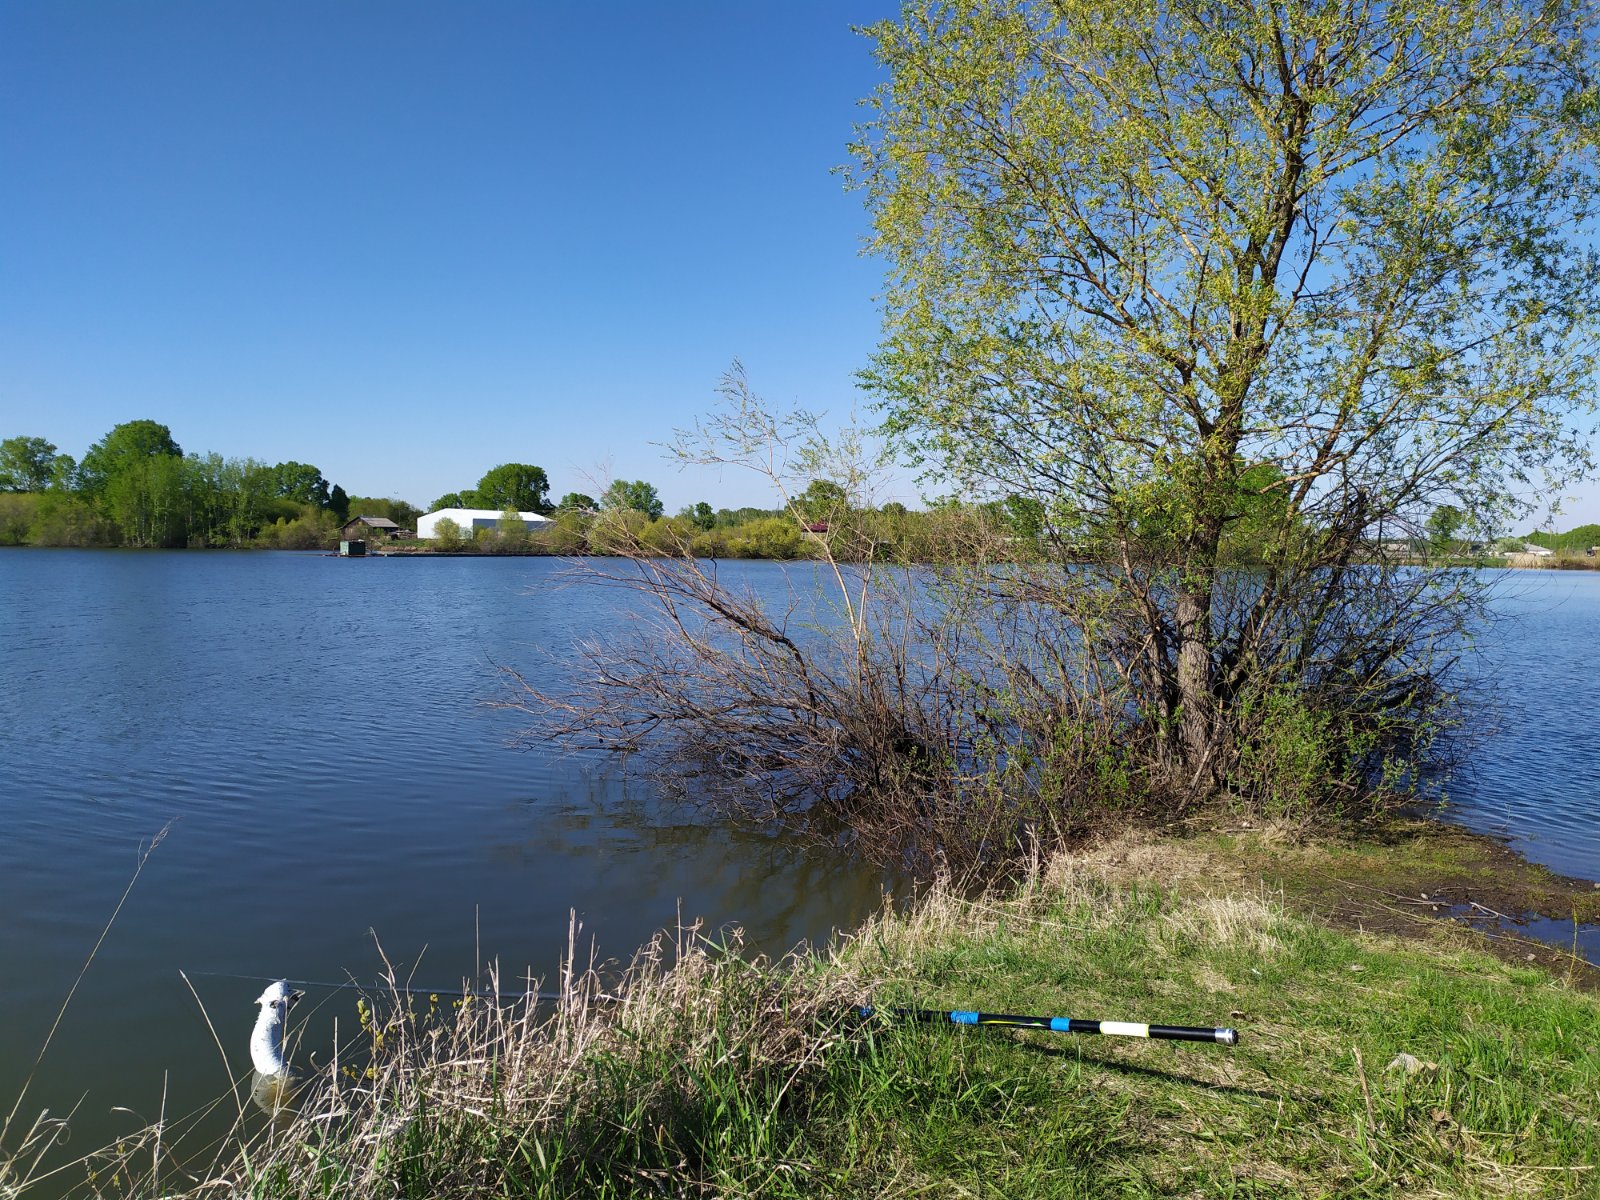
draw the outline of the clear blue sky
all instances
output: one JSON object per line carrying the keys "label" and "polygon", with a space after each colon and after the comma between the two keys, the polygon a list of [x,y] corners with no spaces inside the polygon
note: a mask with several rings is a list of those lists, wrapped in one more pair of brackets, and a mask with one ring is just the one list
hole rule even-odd
{"label": "clear blue sky", "polygon": [[852,380],[876,341],[881,267],[860,255],[867,214],[835,173],[877,74],[868,41],[850,28],[893,13],[892,0],[682,3],[284,2],[6,0],[0,6],[0,436],[41,435],[77,457],[118,422],[145,417],[167,424],[184,450],[311,462],[352,494],[396,495],[423,506],[506,460],[543,465],[558,496],[604,474],[654,481],[668,506],[772,502],[753,478],[681,475],[655,445],[710,407],[718,378],[737,356],[764,397],[844,416],[861,404]]}
{"label": "clear blue sky", "polygon": [[[836,173],[864,97],[879,81],[868,41],[850,28],[895,13],[895,0],[582,3],[382,0],[136,0],[0,0],[0,436],[42,435],[76,457],[118,422],[147,417],[167,424],[185,450],[314,463],[350,493],[394,495],[423,506],[506,460],[543,465],[556,495],[622,477],[654,481],[670,511],[704,498],[719,506],[772,502],[759,482],[737,474],[679,473],[654,445],[710,407],[717,378],[737,356],[763,396],[844,416],[864,406],[852,380],[877,339],[880,265],[860,254],[867,214]],[[1591,483],[1557,524],[1600,521],[1600,489]],[[903,480],[897,498],[914,503],[917,488]]]}

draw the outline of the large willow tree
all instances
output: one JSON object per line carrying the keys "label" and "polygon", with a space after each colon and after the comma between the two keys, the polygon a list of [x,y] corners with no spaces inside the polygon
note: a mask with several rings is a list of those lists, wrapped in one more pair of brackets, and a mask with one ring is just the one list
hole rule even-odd
{"label": "large willow tree", "polygon": [[1579,418],[1589,409],[1597,273],[1587,225],[1596,196],[1596,10],[1585,0],[1250,2],[1246,0],[912,0],[900,19],[870,29],[887,76],[854,153],[875,222],[873,250],[887,261],[886,334],[869,376],[901,441],[934,473],[1044,504],[1060,556],[1091,560],[1036,596],[1058,611],[1068,639],[1121,677],[1117,703],[1153,738],[1172,773],[1211,786],[1250,755],[1264,715],[1291,713],[1309,737],[1341,721],[1356,771],[1386,745],[1424,742],[1441,686],[1441,650],[1461,628],[1468,592],[1441,577],[1371,561],[1446,503],[1501,532],[1588,464]]}

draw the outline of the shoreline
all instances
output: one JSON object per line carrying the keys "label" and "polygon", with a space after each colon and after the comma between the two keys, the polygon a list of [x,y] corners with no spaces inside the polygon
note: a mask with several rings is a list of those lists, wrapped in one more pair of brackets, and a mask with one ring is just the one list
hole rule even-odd
{"label": "shoreline", "polygon": [[1502,961],[1560,971],[1586,990],[1600,992],[1600,881],[1561,874],[1528,858],[1504,837],[1474,831],[1441,817],[1401,814],[1359,830],[1326,834],[1299,841],[1267,827],[1198,832],[1181,840],[1215,851],[1219,875],[1237,888],[1264,886],[1283,897],[1285,903],[1337,928],[1387,933],[1403,938],[1462,937]]}
{"label": "shoreline", "polygon": [[[702,1196],[1159,1195],[1582,1195],[1600,1164],[1591,1099],[1600,1082],[1600,1004],[1593,970],[1499,954],[1481,934],[1396,904],[1422,879],[1543,899],[1580,899],[1582,882],[1551,875],[1486,837],[1407,818],[1342,838],[1297,839],[1285,828],[1125,832],[1039,862],[1016,883],[971,896],[940,882],[822,949],[751,962],[691,929],[655,943],[607,993],[593,976],[563,977],[562,999],[540,1015],[496,1003],[414,1012],[402,991],[376,995],[362,1017],[371,1053],[307,1086],[300,1110],[232,1147],[169,1195],[247,1194],[267,1200],[309,1197]],[[1103,1035],[897,1021],[892,1007],[1039,1014],[1113,1024]],[[1142,1022],[1238,1029],[1237,1046],[1147,1040]],[[123,1161],[150,1154],[154,1130]]]}
{"label": "shoreline", "polygon": [[[371,547],[362,555],[340,555],[337,545],[300,547],[254,545],[186,547],[137,547],[102,545],[48,545],[20,544],[0,546],[0,549],[35,550],[89,550],[140,553],[207,552],[244,552],[295,553],[337,558],[472,558],[481,557],[584,558],[626,557],[610,554],[581,551],[544,549],[530,550],[440,550],[428,548],[400,549],[387,542],[384,548]],[[1551,561],[1539,556],[1521,555],[1502,558],[1479,558],[1434,562],[1398,560],[1406,565],[1451,570],[1464,568],[1488,570],[1568,572],[1600,571],[1600,557],[1573,557]],[[720,555],[719,561],[760,562],[787,562],[820,561],[803,554],[790,557]],[[663,552],[649,557],[673,558],[673,554]],[[1375,565],[1377,560],[1369,560],[1359,565]],[[840,559],[852,563],[864,560]]]}
{"label": "shoreline", "polygon": [[[621,980],[564,972],[557,1002],[526,1009],[512,999],[418,1004],[399,982],[350,1003],[361,1032],[333,1069],[302,1060],[300,1111],[239,1121],[225,1142],[201,1154],[152,1126],[82,1159],[90,1194],[239,1195],[272,1198],[642,1195],[1031,1195],[1073,1173],[1076,1194],[1213,1195],[1225,1190],[1334,1194],[1395,1190],[1475,1197],[1487,1171],[1521,1194],[1560,1196],[1600,1167],[1600,1139],[1585,1100],[1600,1084],[1600,1052],[1586,1032],[1600,1023],[1600,969],[1558,948],[1514,936],[1517,912],[1600,920],[1600,884],[1549,872],[1497,839],[1430,817],[1404,816],[1315,837],[1281,826],[1123,831],[1038,862],[1019,880],[972,894],[937,881],[830,942],[777,960],[741,958],[738,945],[683,927],[643,948]],[[928,1026],[861,1014],[860,1005],[1050,1014],[1137,1032],[1143,1022],[1238,1029],[1237,1047],[1026,1030]],[[27,1161],[0,1156],[0,1195],[28,1200]],[[137,1175],[155,1162],[162,1187]]]}

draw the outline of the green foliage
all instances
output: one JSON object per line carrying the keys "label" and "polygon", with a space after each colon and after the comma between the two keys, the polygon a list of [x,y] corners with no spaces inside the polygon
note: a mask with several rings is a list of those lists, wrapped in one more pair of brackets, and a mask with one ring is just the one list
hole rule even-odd
{"label": "green foliage", "polygon": [[[1034,581],[1061,615],[1060,649],[1096,647],[1092,673],[1136,688],[1113,702],[1144,714],[1174,788],[1217,786],[1237,750],[1238,706],[1282,684],[1309,702],[1383,710],[1410,696],[1419,733],[1432,725],[1450,667],[1425,650],[1467,630],[1482,596],[1463,583],[1447,603],[1398,577],[1356,581],[1364,546],[1444,501],[1502,528],[1544,481],[1551,489],[1587,470],[1600,280],[1582,229],[1600,197],[1593,147],[1599,58],[1595,8],[1578,0],[1515,0],[1462,20],[1456,6],[1181,5],[1135,0],[1112,11],[1096,0],[915,0],[871,30],[885,78],[857,144],[855,182],[868,194],[876,251],[888,264],[883,341],[864,380],[881,401],[886,431],[944,488],[1030,499],[1045,509],[1046,547],[1059,572]],[[1090,559],[1095,587],[1076,587],[1058,568]]]}
{"label": "green foliage", "polygon": [[785,560],[799,557],[804,546],[803,534],[793,519],[788,517],[769,517],[754,521],[733,531],[725,543],[733,556]]}
{"label": "green foliage", "polygon": [[844,488],[837,483],[827,480],[813,480],[796,499],[795,507],[804,520],[810,523],[827,523],[841,519],[848,514],[850,508],[848,496]]}
{"label": "green foliage", "polygon": [[120,462],[103,479],[96,494],[102,511],[118,530],[122,544],[137,547],[172,547],[184,545],[187,539],[187,506],[185,461],[179,456],[158,454],[147,457],[131,457]]}
{"label": "green foliage", "polygon": [[280,518],[287,520],[300,516],[301,505],[279,494],[280,480],[275,469],[253,459],[225,459],[215,453],[191,456],[185,460],[188,513],[187,539],[192,544],[244,546],[251,543],[264,527]]}
{"label": "green foliage", "polygon": [[76,487],[78,475],[78,465],[71,455],[59,454],[54,457],[51,475],[48,485],[50,490],[71,490]]}
{"label": "green foliage", "polygon": [[767,509],[747,506],[736,509],[717,509],[714,529],[732,529],[758,520],[786,515],[782,509]]}
{"label": "green foliage", "polygon": [[428,511],[433,512],[445,509],[478,507],[474,504],[470,505],[465,503],[460,492],[450,492],[441,496],[433,502]]}
{"label": "green foliage", "polygon": [[151,420],[143,419],[117,425],[102,439],[91,446],[78,466],[77,476],[79,489],[92,496],[99,496],[118,475],[139,467],[152,459],[181,459],[182,451],[172,437],[168,427]]}
{"label": "green foliage", "polygon": [[588,531],[591,518],[573,508],[568,508],[563,501],[563,507],[556,515],[551,526],[544,531],[544,541],[553,554],[570,555],[583,554],[588,548]]}
{"label": "green foliage", "polygon": [[454,548],[463,538],[463,530],[460,524],[450,518],[440,518],[434,525],[434,539],[439,543],[441,548]]}
{"label": "green foliage", "polygon": [[514,507],[508,506],[501,511],[496,530],[496,539],[501,546],[508,550],[518,550],[526,547],[529,540],[529,532],[519,511]]}
{"label": "green foliage", "polygon": [[41,437],[16,436],[0,441],[0,492],[41,492],[51,485],[56,473],[56,446]]}
{"label": "green foliage", "polygon": [[629,482],[619,479],[613,481],[601,498],[600,508],[609,511],[632,511],[641,513],[652,519],[662,517],[664,507],[654,486],[642,480]]}
{"label": "green foliage", "polygon": [[592,553],[604,555],[634,552],[639,547],[641,537],[653,518],[645,513],[631,508],[608,508],[588,527],[587,538]]}
{"label": "green foliage", "polygon": [[1585,524],[1559,534],[1539,531],[1530,533],[1520,540],[1555,551],[1582,552],[1593,546],[1600,545],[1600,524]]}
{"label": "green foliage", "polygon": [[474,492],[476,503],[465,507],[481,507],[502,510],[530,511],[543,514],[551,511],[547,496],[549,485],[547,475],[541,467],[519,463],[505,463],[490,469],[480,480]]}
{"label": "green foliage", "polygon": [[338,521],[331,512],[313,505],[297,505],[291,500],[290,505],[299,509],[296,513],[275,513],[272,523],[262,526],[254,543],[264,548],[286,550],[324,550],[333,548],[338,540]]}
{"label": "green foliage", "polygon": [[345,491],[340,485],[334,484],[330,490],[329,509],[341,524],[349,519],[350,500]]}
{"label": "green foliage", "polygon": [[74,493],[60,490],[52,490],[36,497],[36,508],[29,536],[30,543],[38,546],[83,547],[115,544],[112,533],[92,502]]}
{"label": "green foliage", "polygon": [[1246,728],[1236,781],[1239,797],[1251,811],[1273,818],[1304,819],[1316,812],[1329,780],[1343,776],[1343,759],[1360,749],[1344,744],[1334,716],[1307,704],[1290,689],[1278,687],[1239,706],[1240,719]]}
{"label": "green foliage", "polygon": [[557,508],[564,511],[596,511],[599,507],[598,503],[591,497],[584,493],[570,492],[563,495]]}
{"label": "green foliage", "polygon": [[1430,540],[1436,549],[1447,552],[1453,547],[1465,521],[1465,516],[1459,508],[1453,505],[1446,504],[1436,507],[1428,519],[1427,528]]}
{"label": "green foliage", "polygon": [[680,555],[689,550],[696,527],[687,520],[677,517],[669,518],[663,517],[652,521],[640,534],[640,543],[648,552],[664,555]]}
{"label": "green foliage", "polygon": [[275,495],[301,503],[327,509],[330,502],[329,484],[317,467],[293,461],[279,463],[269,469]]}
{"label": "green foliage", "polygon": [[1043,503],[1033,497],[1013,494],[1005,498],[1004,505],[1005,517],[1011,536],[1029,541],[1036,541],[1043,535],[1045,528],[1046,509]]}
{"label": "green foliage", "polygon": [[0,492],[0,546],[20,546],[28,544],[36,518],[39,498],[35,495]]}
{"label": "green foliage", "polygon": [[701,501],[693,505],[686,507],[680,515],[683,519],[688,521],[696,530],[703,532],[711,530],[717,525],[717,515],[708,502]]}

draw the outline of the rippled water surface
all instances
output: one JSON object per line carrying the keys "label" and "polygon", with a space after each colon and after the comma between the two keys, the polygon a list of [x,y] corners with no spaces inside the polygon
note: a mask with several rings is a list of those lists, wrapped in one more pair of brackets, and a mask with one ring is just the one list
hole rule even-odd
{"label": "rippled water surface", "polygon": [[1588,879],[1600,879],[1600,571],[1528,571],[1498,572],[1497,625],[1482,638],[1472,668],[1486,695],[1497,707],[1459,777],[1450,784],[1448,815],[1474,829],[1508,836],[1520,851],[1555,870]]}
{"label": "rippled water surface", "polygon": [[[140,847],[169,824],[59,1029],[25,1110],[78,1108],[76,1144],[84,1148],[157,1117],[164,1086],[168,1115],[193,1110],[248,1068],[247,1040],[260,983],[226,975],[370,980],[381,965],[373,941],[421,983],[449,987],[496,959],[510,971],[552,971],[574,909],[605,955],[624,955],[679,914],[744,924],[761,947],[778,950],[857,920],[877,904],[880,884],[870,874],[805,857],[772,840],[710,830],[599,764],[507,745],[522,719],[483,703],[501,694],[504,665],[550,683],[573,669],[573,644],[623,634],[631,624],[616,590],[559,586],[560,565],[544,559],[338,559],[318,555],[0,550],[0,1108],[8,1108],[74,978],[132,876]],[[1600,711],[1600,574],[1524,573],[1511,577],[1500,610],[1511,619],[1485,638],[1478,670],[1505,707],[1499,727],[1451,789],[1456,819],[1507,836],[1537,859],[1568,873],[1600,878],[1594,731]],[[807,569],[736,563],[722,569],[776,596],[808,583]],[[313,992],[314,1021],[351,1020],[350,993]],[[221,1052],[178,971],[188,971],[226,1049]]]}
{"label": "rippled water surface", "polygon": [[[228,1071],[248,1071],[248,1036],[260,983],[207,972],[331,981],[374,978],[381,965],[374,943],[425,986],[457,987],[486,961],[549,975],[558,961],[573,910],[604,956],[624,956],[679,916],[742,924],[760,947],[777,951],[859,919],[880,901],[876,877],[799,854],[772,840],[711,830],[600,764],[508,745],[524,718],[483,703],[504,694],[503,665],[548,682],[571,669],[573,643],[625,633],[624,598],[613,589],[561,587],[553,560],[508,558],[342,560],[321,555],[0,550],[0,1097],[8,1109],[69,987],[136,868],[139,848],[170,823],[76,996],[28,1098],[27,1111],[65,1112],[84,1094],[75,1141],[84,1147],[157,1116],[165,1074],[169,1115],[227,1091]],[[227,1048],[226,1066],[179,971],[188,971]],[[351,993],[311,993],[325,1013],[353,1017]],[[753,563],[747,572],[759,587],[787,588],[782,570]]]}

